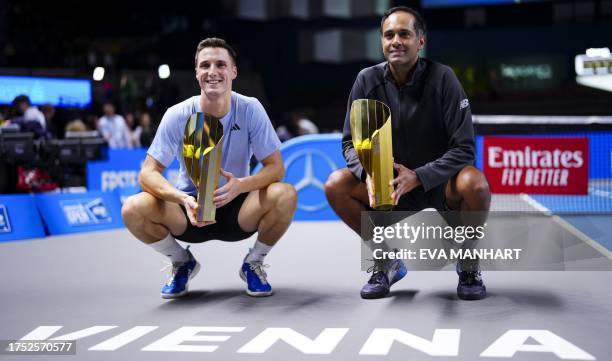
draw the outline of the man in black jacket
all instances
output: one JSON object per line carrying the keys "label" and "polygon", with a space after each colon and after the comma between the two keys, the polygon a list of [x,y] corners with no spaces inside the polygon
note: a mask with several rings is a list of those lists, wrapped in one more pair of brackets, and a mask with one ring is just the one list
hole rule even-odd
{"label": "man in black jacket", "polygon": [[[394,166],[397,176],[392,182],[395,188],[392,197],[395,204],[394,210],[416,211],[431,207],[441,211],[455,210],[488,212],[490,201],[490,193],[488,184],[483,174],[472,165],[475,157],[475,144],[469,102],[457,78],[450,68],[418,56],[425,43],[426,26],[420,14],[409,7],[396,7],[388,10],[383,16],[381,23],[381,41],[386,62],[362,70],[358,75],[349,96],[344,126],[342,147],[348,168],[338,170],[331,174],[325,186],[326,195],[331,206],[343,221],[356,232],[360,234],[360,211],[369,210],[374,201],[368,185],[370,180],[360,163],[352,142],[350,130],[350,106],[355,99],[373,99],[381,101],[390,107],[392,120]],[[406,268],[400,260],[375,264],[372,277],[361,291],[362,298],[380,298],[388,294],[391,285],[406,275]],[[458,264],[459,282],[457,290],[458,296],[463,299],[480,299],[486,297],[486,289],[482,281],[477,262]]]}

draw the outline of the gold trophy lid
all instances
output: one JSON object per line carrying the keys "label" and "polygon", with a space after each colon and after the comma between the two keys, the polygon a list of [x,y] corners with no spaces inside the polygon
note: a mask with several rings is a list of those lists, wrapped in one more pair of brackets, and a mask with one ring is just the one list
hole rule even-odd
{"label": "gold trophy lid", "polygon": [[219,118],[217,118],[207,113],[198,112],[192,114],[186,124],[183,140],[183,157],[187,173],[196,187],[198,187],[202,177],[201,170],[202,162],[200,161],[204,156],[208,155],[223,138],[223,126]]}

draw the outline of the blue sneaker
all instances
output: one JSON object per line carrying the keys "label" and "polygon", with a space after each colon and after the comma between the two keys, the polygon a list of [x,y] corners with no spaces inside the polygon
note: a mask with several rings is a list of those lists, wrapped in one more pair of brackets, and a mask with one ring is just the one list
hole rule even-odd
{"label": "blue sneaker", "polygon": [[172,264],[172,269],[169,280],[162,288],[161,293],[161,297],[165,299],[169,299],[181,297],[187,293],[189,280],[195,276],[200,271],[200,264],[194,257],[190,251],[188,246],[186,250],[189,256],[189,260],[185,262]]}
{"label": "blue sneaker", "polygon": [[363,299],[372,299],[383,298],[389,293],[391,285],[402,279],[407,273],[407,269],[401,260],[394,260],[385,264],[376,262],[367,272],[372,272],[373,273],[369,281],[362,288],[360,294]]}
{"label": "blue sneaker", "polygon": [[246,292],[249,296],[260,297],[270,296],[273,293],[271,285],[266,280],[267,275],[263,268],[268,266],[258,262],[248,263],[244,261],[239,273],[241,279],[247,283],[247,287]]}
{"label": "blue sneaker", "polygon": [[486,298],[486,288],[482,279],[480,270],[474,271],[462,271],[457,267],[457,272],[459,276],[459,280],[457,288],[457,294],[460,299],[465,300],[478,300]]}

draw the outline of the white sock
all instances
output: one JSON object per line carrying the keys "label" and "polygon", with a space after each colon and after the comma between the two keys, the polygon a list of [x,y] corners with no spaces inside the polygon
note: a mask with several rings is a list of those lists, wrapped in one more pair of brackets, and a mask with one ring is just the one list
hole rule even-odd
{"label": "white sock", "polygon": [[273,247],[265,244],[258,240],[257,240],[244,262],[250,263],[254,262],[259,263],[263,263],[263,261],[266,256]]}
{"label": "white sock", "polygon": [[159,241],[149,244],[149,245],[158,252],[168,257],[172,263],[176,263],[185,262],[189,260],[188,254],[186,250],[180,246],[173,236],[169,233],[167,237]]}

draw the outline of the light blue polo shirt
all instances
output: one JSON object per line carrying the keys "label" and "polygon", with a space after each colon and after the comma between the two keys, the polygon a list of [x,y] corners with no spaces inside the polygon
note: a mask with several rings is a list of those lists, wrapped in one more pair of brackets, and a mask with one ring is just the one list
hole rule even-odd
{"label": "light blue polo shirt", "polygon": [[[224,140],[222,154],[221,167],[238,178],[248,176],[249,172],[250,160],[253,154],[259,160],[266,158],[280,148],[280,141],[263,106],[256,98],[244,96],[232,91],[230,111],[221,120],[224,130]],[[178,189],[192,195],[197,193],[195,186],[187,175],[182,153],[182,143],[185,126],[191,114],[202,111],[200,103],[200,95],[189,98],[169,108],[164,115],[151,145],[147,153],[167,168],[176,157],[180,164],[179,174],[177,182],[174,186]],[[219,187],[223,186],[226,182],[226,177],[220,176]]]}

